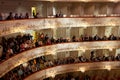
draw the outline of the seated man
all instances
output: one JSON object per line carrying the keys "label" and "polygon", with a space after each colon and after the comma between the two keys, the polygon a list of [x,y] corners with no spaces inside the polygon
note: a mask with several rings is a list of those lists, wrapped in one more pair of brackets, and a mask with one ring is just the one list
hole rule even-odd
{"label": "seated man", "polygon": [[100,40],[100,37],[96,34],[93,39],[96,40]]}
{"label": "seated man", "polygon": [[10,20],[14,19],[13,14],[14,13],[10,12],[7,18],[6,19],[6,20]]}
{"label": "seated man", "polygon": [[111,40],[116,40],[117,39],[116,36],[115,36],[112,34],[111,34],[108,39]]}
{"label": "seated man", "polygon": [[1,12],[0,15],[0,21],[3,20],[3,17]]}
{"label": "seated man", "polygon": [[120,58],[120,54],[119,53],[116,57],[116,61],[117,59],[119,62]]}

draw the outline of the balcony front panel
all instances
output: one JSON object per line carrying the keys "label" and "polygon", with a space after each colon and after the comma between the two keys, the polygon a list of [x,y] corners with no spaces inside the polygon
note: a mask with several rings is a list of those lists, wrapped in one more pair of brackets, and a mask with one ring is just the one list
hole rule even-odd
{"label": "balcony front panel", "polygon": [[90,27],[97,26],[95,27],[99,26],[98,27],[102,26],[100,27],[107,26],[120,26],[120,17],[84,17],[84,18],[82,17],[80,18],[49,18],[35,19],[31,19],[19,20],[3,21],[0,22],[0,33],[1,35],[13,33],[20,32],[22,32],[26,30],[35,30],[42,29],[51,28],[66,27]]}
{"label": "balcony front panel", "polygon": [[51,54],[54,55],[58,52],[69,51],[82,50],[86,51],[84,50],[99,49],[111,49],[109,50],[113,49],[120,48],[120,41],[93,41],[91,42],[80,42],[64,43],[51,45],[42,47],[35,48],[27,51],[22,52],[19,54],[12,57],[5,61],[0,64],[0,77],[4,75],[4,74],[8,72],[14,68],[20,65],[21,64],[22,64],[34,58],[36,58],[40,56],[47,55]]}

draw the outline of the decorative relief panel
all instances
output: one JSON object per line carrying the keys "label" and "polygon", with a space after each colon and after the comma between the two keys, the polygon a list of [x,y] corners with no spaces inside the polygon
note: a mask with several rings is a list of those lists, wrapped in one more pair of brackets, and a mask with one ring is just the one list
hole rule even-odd
{"label": "decorative relief panel", "polygon": [[35,48],[27,51],[21,52],[21,53],[17,55],[12,57],[5,61],[0,64],[0,77],[4,75],[4,74],[8,72],[19,65],[24,63],[32,59],[40,56],[52,54],[54,55],[57,53],[55,52],[69,51],[82,50],[97,49],[110,49],[119,48],[120,46],[120,41],[94,41],[92,42],[80,42],[68,43],[64,43],[52,45],[41,47]]}
{"label": "decorative relief panel", "polygon": [[6,34],[18,32],[21,32],[25,30],[31,30],[38,29],[36,30],[41,29],[50,28],[65,27],[85,27],[100,26],[119,26],[120,24],[120,18],[118,17],[103,17],[99,18],[95,17],[97,18],[50,18],[34,19],[18,20],[5,21],[1,21],[0,24],[0,34],[3,35],[1,34]]}

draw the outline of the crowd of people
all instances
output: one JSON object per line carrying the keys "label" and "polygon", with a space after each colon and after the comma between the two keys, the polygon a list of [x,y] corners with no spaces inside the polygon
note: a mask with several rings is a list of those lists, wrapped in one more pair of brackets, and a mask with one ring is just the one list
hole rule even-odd
{"label": "crowd of people", "polygon": [[57,39],[56,39],[53,37],[50,38],[46,33],[46,35],[43,33],[41,33],[39,37],[38,35],[38,39],[34,42],[33,38],[32,40],[32,35],[29,34],[19,35],[15,37],[12,37],[7,39],[4,37],[2,37],[1,45],[3,48],[2,56],[0,57],[0,61],[2,61],[11,57],[12,56],[17,54],[23,51],[33,48],[42,46],[46,45],[50,45],[60,43],[73,42],[88,41],[93,41],[108,40],[120,40],[120,37],[117,37],[112,34],[108,37],[105,36],[101,38],[97,35],[96,35],[93,37],[85,35],[81,35],[80,38],[78,38],[75,36],[74,36],[70,39],[65,38],[61,37]]}
{"label": "crowd of people", "polygon": [[[11,11],[8,16],[4,19],[3,20],[3,16],[1,12],[0,15],[0,21],[5,20],[12,20],[23,19],[27,19],[31,18],[30,14],[26,12],[23,16],[23,13],[17,14],[19,13],[14,13],[14,15]],[[33,9],[32,18],[40,18],[41,17],[39,13],[37,12],[36,14],[34,10]],[[57,18],[59,17],[63,17],[63,15],[60,11],[60,13],[58,13],[55,15],[53,16]]]}
{"label": "crowd of people", "polygon": [[[36,18],[40,18],[41,17],[39,13],[37,12],[36,14],[35,11],[33,9],[32,18],[30,14],[26,12],[25,14],[21,13],[17,14],[19,13],[16,13],[10,12],[6,18],[4,20],[3,17],[2,13],[0,13],[0,21],[5,20],[12,20],[23,19]],[[56,13],[56,15],[53,16],[57,18],[59,17],[63,17],[63,13],[60,11],[59,13]]]}
{"label": "crowd of people", "polygon": [[95,54],[93,50],[90,54],[90,56],[88,59],[87,57],[82,55],[78,57],[69,57],[61,58],[53,59],[49,59],[45,56],[38,57],[29,61],[26,63],[22,64],[10,71],[0,79],[5,80],[22,80],[29,75],[36,72],[41,70],[44,69],[56,66],[67,64],[77,63],[94,62],[109,61],[120,61],[120,54],[119,54],[116,56],[110,56],[112,55],[104,56],[105,55],[101,56],[95,55],[96,53]]}
{"label": "crowd of people", "polygon": [[[0,21],[5,20],[11,20],[24,19],[28,19],[32,17],[30,16],[29,13],[26,12],[24,15],[22,13],[18,14],[18,13],[13,14],[11,11],[8,16],[4,19],[3,20],[3,16],[1,12],[0,15]],[[33,18],[40,18],[40,17],[39,13],[35,13],[37,14],[33,13]]]}

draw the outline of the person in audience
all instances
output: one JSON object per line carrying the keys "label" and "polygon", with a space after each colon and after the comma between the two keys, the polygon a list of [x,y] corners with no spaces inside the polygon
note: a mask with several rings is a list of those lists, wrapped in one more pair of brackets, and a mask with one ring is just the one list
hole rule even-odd
{"label": "person in audience", "polygon": [[49,38],[46,42],[46,45],[51,45],[51,42]]}
{"label": "person in audience", "polygon": [[40,46],[38,40],[35,42],[35,47],[39,47]]}
{"label": "person in audience", "polygon": [[23,19],[24,18],[21,12],[18,18],[21,19]]}
{"label": "person in audience", "polygon": [[37,70],[37,68],[34,63],[31,65],[31,68],[32,72],[36,72]]}
{"label": "person in audience", "polygon": [[93,39],[96,40],[101,40],[99,36],[96,34]]}
{"label": "person in audience", "polygon": [[63,15],[61,11],[55,15],[56,18],[61,17],[63,17]]}
{"label": "person in audience", "polygon": [[7,59],[13,55],[13,51],[9,46],[7,52],[6,57]]}
{"label": "person in audience", "polygon": [[18,71],[19,78],[22,78],[24,73],[22,69],[22,67],[21,65]]}
{"label": "person in audience", "polygon": [[36,18],[40,18],[40,17],[39,13],[35,13],[37,14],[33,17]]}
{"label": "person in audience", "polygon": [[83,40],[85,41],[89,41],[89,37],[86,33]]}
{"label": "person in audience", "polygon": [[93,39],[93,37],[91,36],[89,36],[89,41],[92,41]]}
{"label": "person in audience", "polygon": [[120,55],[119,53],[116,57],[116,60],[120,61]]}
{"label": "person in audience", "polygon": [[13,20],[14,19],[13,14],[11,11],[6,19],[7,20]]}
{"label": "person in audience", "polygon": [[116,40],[117,39],[116,36],[115,36],[112,34],[111,34],[108,39],[111,40]]}
{"label": "person in audience", "polygon": [[36,14],[34,9],[32,13],[32,14],[35,19]]}
{"label": "person in audience", "polygon": [[90,80],[90,76],[86,75],[85,74],[84,80]]}
{"label": "person in audience", "polygon": [[19,19],[18,13],[15,13],[14,19]]}
{"label": "person in audience", "polygon": [[108,40],[107,36],[103,36],[102,39],[103,40]]}
{"label": "person in audience", "polygon": [[2,13],[0,13],[0,21],[4,20],[3,19]]}
{"label": "person in audience", "polygon": [[52,37],[51,38],[51,44],[54,44],[56,40]]}
{"label": "person in audience", "polygon": [[29,19],[29,15],[30,14],[26,13],[24,18],[27,19]]}
{"label": "person in audience", "polygon": [[49,37],[47,33],[44,38],[45,42],[49,39]]}
{"label": "person in audience", "polygon": [[63,14],[60,10],[59,17],[63,17]]}
{"label": "person in audience", "polygon": [[87,60],[84,56],[80,56],[79,58],[80,62],[86,62]]}
{"label": "person in audience", "polygon": [[90,54],[90,60],[93,61],[94,61],[95,57],[95,54],[93,50]]}
{"label": "person in audience", "polygon": [[56,13],[55,17],[58,18],[59,17],[59,13]]}
{"label": "person in audience", "polygon": [[71,80],[75,80],[74,76],[73,78],[72,76]]}
{"label": "person in audience", "polygon": [[75,61],[73,62],[78,63],[80,62],[79,57],[74,58]]}
{"label": "person in audience", "polygon": [[76,37],[75,34],[72,38],[72,42],[76,42]]}

